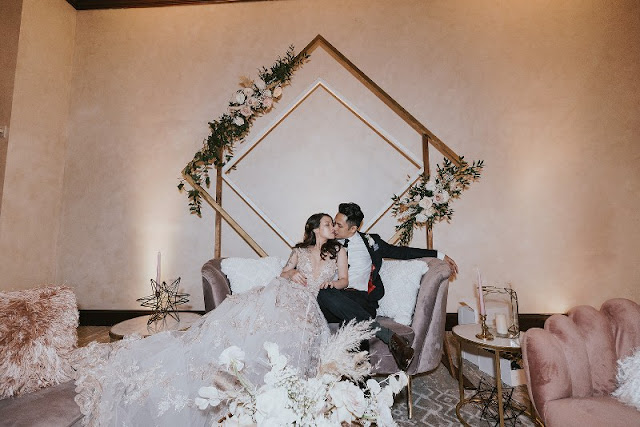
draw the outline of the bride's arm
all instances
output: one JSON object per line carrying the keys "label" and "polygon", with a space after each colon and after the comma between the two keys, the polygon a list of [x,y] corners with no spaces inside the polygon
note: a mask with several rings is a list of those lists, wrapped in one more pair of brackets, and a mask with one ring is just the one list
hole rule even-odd
{"label": "bride's arm", "polygon": [[343,289],[347,287],[349,283],[348,278],[348,262],[347,257],[346,250],[342,247],[338,253],[337,263],[338,271],[338,279],[334,281],[324,283],[320,288],[330,288]]}
{"label": "bride's arm", "polygon": [[306,278],[297,270],[295,268],[297,265],[298,259],[297,252],[294,248],[287,262],[280,275],[280,276],[284,278],[303,285],[306,285]]}

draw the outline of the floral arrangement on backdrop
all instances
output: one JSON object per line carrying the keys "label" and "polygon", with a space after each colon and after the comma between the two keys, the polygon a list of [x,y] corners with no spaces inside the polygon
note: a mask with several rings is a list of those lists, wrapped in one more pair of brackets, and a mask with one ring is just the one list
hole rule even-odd
{"label": "floral arrangement on backdrop", "polygon": [[[276,61],[270,68],[262,67],[258,72],[258,79],[252,80],[246,77],[242,78],[240,84],[241,88],[234,92],[228,104],[227,112],[223,114],[217,119],[209,123],[210,134],[203,143],[203,148],[197,152],[183,170],[184,174],[189,176],[197,184],[202,186],[203,182],[208,187],[210,183],[209,170],[213,167],[223,166],[233,155],[233,150],[236,143],[243,142],[256,118],[270,111],[275,103],[280,99],[283,87],[289,83],[295,70],[299,68],[309,57],[305,52],[295,56],[294,46],[290,46],[283,57],[278,57]],[[191,213],[201,216],[201,196],[199,191],[194,188],[187,193]],[[181,180],[178,186],[179,191],[183,189],[185,182]]]}
{"label": "floral arrangement on backdrop", "polygon": [[468,188],[471,182],[478,180],[484,164],[482,160],[470,164],[460,157],[461,166],[457,166],[445,157],[443,166],[437,165],[437,173],[433,177],[423,174],[418,182],[408,190],[405,197],[393,196],[392,214],[396,217],[400,224],[396,226],[396,230],[401,232],[399,241],[400,245],[408,245],[413,237],[414,228],[427,227],[431,229],[434,223],[444,220],[449,221],[454,211],[450,205],[452,200],[460,197],[462,191]]}
{"label": "floral arrangement on backdrop", "polygon": [[356,385],[372,372],[367,353],[357,351],[360,341],[371,338],[374,332],[369,329],[369,322],[356,323],[352,321],[334,334],[320,356],[320,364],[316,377],[302,378],[296,369],[287,365],[288,359],[280,353],[278,344],[264,342],[271,369],[264,375],[264,385],[257,387],[248,381],[242,373],[244,366],[244,352],[235,346],[225,349],[219,358],[219,365],[226,369],[227,379],[220,378],[215,385],[201,388],[195,402],[199,409],[204,411],[224,405],[228,410],[228,414],[217,422],[220,426],[324,426],[359,425],[396,426],[390,411],[395,395],[407,384],[407,375],[403,372],[389,376],[381,383],[373,379],[368,379],[364,388]]}

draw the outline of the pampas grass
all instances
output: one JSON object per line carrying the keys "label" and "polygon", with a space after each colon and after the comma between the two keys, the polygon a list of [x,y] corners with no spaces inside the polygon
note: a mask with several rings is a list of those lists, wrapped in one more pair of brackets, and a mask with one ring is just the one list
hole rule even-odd
{"label": "pampas grass", "polygon": [[361,342],[372,338],[375,334],[376,330],[371,328],[371,321],[356,322],[352,320],[344,325],[334,334],[329,339],[326,346],[321,351],[320,358],[319,375],[328,374],[340,377],[345,377],[357,382],[361,381],[363,378],[370,374],[371,368],[368,351],[358,351]]}

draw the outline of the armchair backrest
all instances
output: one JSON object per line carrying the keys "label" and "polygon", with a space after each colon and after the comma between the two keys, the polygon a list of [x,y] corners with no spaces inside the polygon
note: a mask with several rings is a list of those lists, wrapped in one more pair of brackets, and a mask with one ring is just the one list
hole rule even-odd
{"label": "armchair backrest", "polygon": [[543,329],[533,328],[525,332],[522,341],[522,350],[530,396],[539,414],[544,422],[545,406],[548,401],[565,398],[597,396],[610,394],[617,386],[616,381],[617,361],[632,354],[634,348],[640,346],[640,306],[634,302],[626,299],[613,299],[605,302],[599,311],[589,306],[580,306],[573,308],[565,315],[554,315],[547,319]]}

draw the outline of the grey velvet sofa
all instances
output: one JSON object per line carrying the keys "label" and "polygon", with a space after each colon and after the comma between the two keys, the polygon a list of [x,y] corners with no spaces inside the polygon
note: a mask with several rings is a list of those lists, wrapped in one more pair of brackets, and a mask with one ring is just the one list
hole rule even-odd
{"label": "grey velvet sofa", "polygon": [[[409,376],[409,382],[407,390],[407,398],[410,418],[412,414],[411,379],[414,375],[430,372],[436,369],[442,358],[446,311],[449,279],[451,272],[447,263],[436,258],[423,258],[429,268],[427,272],[422,278],[411,326],[402,325],[387,317],[378,316],[376,320],[383,325],[409,340],[415,352],[414,357],[406,372]],[[202,268],[203,290],[206,312],[213,310],[231,293],[228,279],[221,270],[221,259],[213,259],[206,262]],[[377,375],[397,373],[398,368],[386,344],[374,337],[370,342],[370,359],[375,369],[373,373]],[[333,330],[337,330],[338,324],[330,324]]]}
{"label": "grey velvet sofa", "polygon": [[77,427],[81,426],[82,415],[79,406],[74,402],[75,392],[75,385],[72,380],[58,385],[49,387],[30,393],[0,400],[0,426],[5,427],[63,427],[72,426]]}

